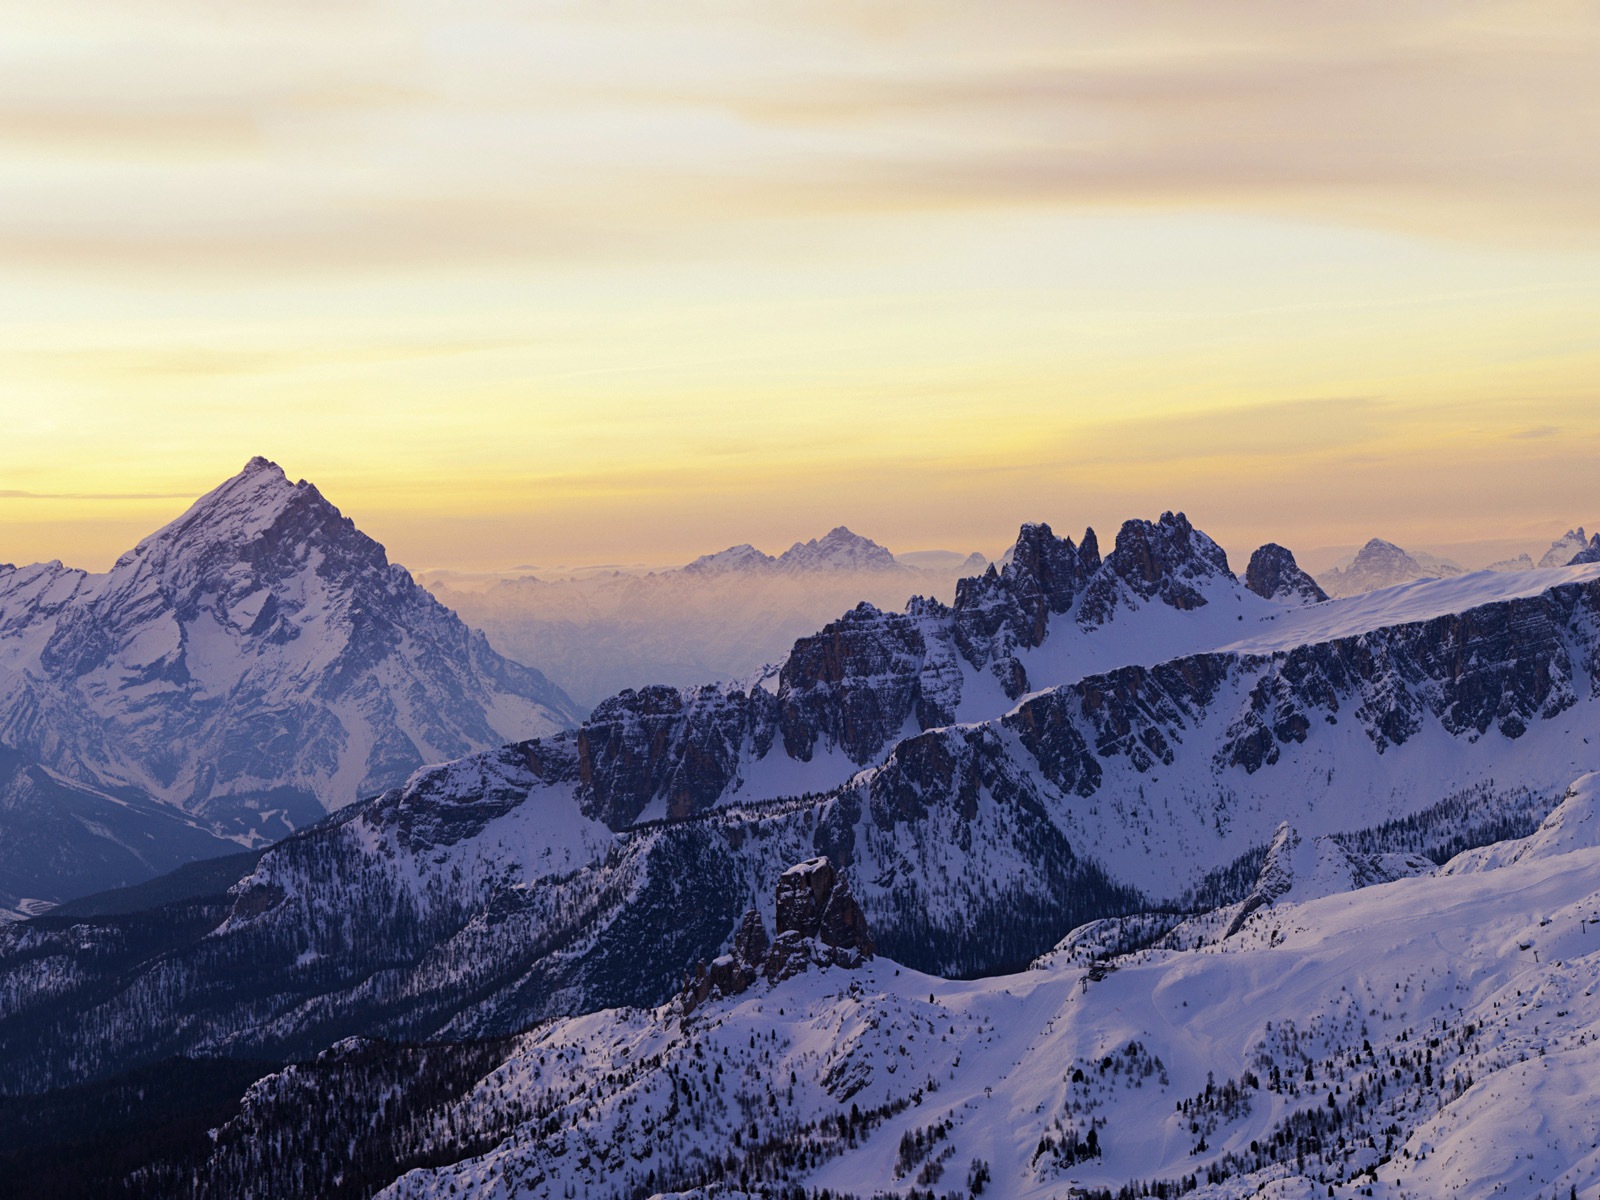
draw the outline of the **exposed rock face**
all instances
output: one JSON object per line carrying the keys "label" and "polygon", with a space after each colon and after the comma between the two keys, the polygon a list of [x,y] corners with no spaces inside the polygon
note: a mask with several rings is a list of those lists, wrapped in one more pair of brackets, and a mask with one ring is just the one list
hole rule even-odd
{"label": "exposed rock face", "polygon": [[1291,551],[1275,543],[1266,543],[1253,553],[1246,572],[1245,585],[1249,591],[1268,599],[1286,600],[1303,604],[1319,603],[1329,599],[1327,594],[1308,573],[1299,568]]}
{"label": "exposed rock face", "polygon": [[623,692],[597,706],[576,737],[581,803],[584,813],[619,829],[637,820],[654,800],[662,801],[666,818],[681,819],[713,805],[735,779],[747,742],[758,755],[771,745],[776,706],[768,693],[725,692],[717,686],[681,691],[662,684]]}
{"label": "exposed rock face", "polygon": [[718,957],[711,964],[699,963],[679,995],[680,1010],[686,1015],[713,994],[731,996],[744,992],[760,975],[775,983],[800,973],[812,965],[856,966],[875,955],[875,946],[865,918],[846,882],[826,856],[800,862],[782,872],[776,890],[777,936],[770,944],[757,911],[747,910],[734,937],[734,953]]}
{"label": "exposed rock face", "polygon": [[1124,523],[1116,538],[1116,546],[1088,588],[1078,620],[1085,625],[1103,624],[1119,606],[1133,607],[1129,599],[1155,600],[1182,611],[1202,607],[1208,602],[1196,585],[1208,580],[1232,576],[1224,550],[1205,534],[1194,529],[1184,514],[1167,512],[1156,522],[1131,520]]}
{"label": "exposed rock face", "polygon": [[[1030,680],[1022,657],[1051,637],[1052,624],[1066,621],[1064,637],[1088,636],[1152,603],[1184,611],[1205,606],[1209,589],[1239,589],[1223,550],[1179,513],[1166,513],[1157,521],[1125,521],[1111,554],[1102,559],[1094,530],[1086,530],[1080,545],[1040,523],[1024,524],[1005,564],[960,581],[953,606],[914,596],[901,614],[861,604],[817,633],[798,639],[779,670],[775,695],[758,686],[747,693],[718,687],[678,690],[656,687],[625,691],[598,705],[579,737],[584,811],[619,830],[648,813],[676,820],[702,812],[733,796],[752,763],[779,750],[793,762],[810,763],[833,750],[859,768],[871,766],[902,738],[957,723],[969,668],[991,674],[1013,701],[1048,681]],[[1315,587],[1285,551],[1276,576],[1282,585]],[[834,788],[848,776],[841,768],[834,775],[817,783]]]}
{"label": "exposed rock face", "polygon": [[1028,690],[1027,674],[1013,652],[1019,647],[1041,646],[1047,634],[1051,616],[1066,613],[1102,564],[1094,529],[1086,529],[1081,547],[1068,538],[1057,538],[1047,523],[1024,524],[1003,568],[990,565],[983,575],[962,580],[958,585],[953,612],[954,641],[962,656],[977,667],[987,666],[1000,681],[1008,696],[1016,698]]}
{"label": "exposed rock face", "polygon": [[874,956],[875,946],[864,917],[845,882],[825,856],[798,863],[781,875],[777,889],[777,935],[767,954],[763,969],[768,979],[775,982],[798,973],[811,964],[854,966]]}
{"label": "exposed rock face", "polygon": [[820,738],[837,745],[855,762],[865,764],[899,733],[920,699],[919,677],[927,657],[927,643],[914,617],[884,613],[864,603],[817,634],[797,641],[780,674],[778,697],[784,749],[791,758],[809,761]]}
{"label": "exposed rock face", "polygon": [[1369,634],[1298,647],[1268,656],[1207,654],[1184,657],[1149,668],[1133,666],[1089,678],[1031,699],[1005,718],[1058,786],[1083,794],[1097,786],[1103,762],[1122,755],[1141,773],[1172,762],[1175,749],[1201,721],[1226,683],[1237,680],[1247,697],[1213,754],[1217,766],[1242,766],[1248,774],[1278,763],[1281,746],[1304,743],[1316,725],[1354,718],[1379,752],[1408,741],[1430,716],[1453,736],[1475,737],[1497,727],[1507,738],[1520,738],[1531,722],[1555,716],[1576,702],[1574,670],[1590,676],[1597,663],[1575,664],[1563,635],[1580,609],[1584,625],[1593,620],[1600,593],[1593,585],[1570,585],[1544,593]]}
{"label": "exposed rock face", "polygon": [[778,881],[776,895],[776,917],[778,936],[792,931],[803,938],[816,938],[821,928],[823,910],[834,888],[836,873],[830,861],[824,856],[799,863],[785,871]]}
{"label": "exposed rock face", "polygon": [[758,911],[752,908],[745,911],[734,940],[734,955],[742,963],[753,966],[761,964],[770,946],[770,942]]}
{"label": "exposed rock face", "polygon": [[1552,544],[1542,556],[1537,565],[1542,569],[1559,567],[1572,564],[1573,556],[1585,550],[1588,545],[1587,536],[1583,527],[1579,526],[1575,530],[1570,530]]}
{"label": "exposed rock face", "polygon": [[1568,561],[1567,565],[1579,565],[1600,562],[1600,533],[1596,533],[1589,544],[1579,551]]}

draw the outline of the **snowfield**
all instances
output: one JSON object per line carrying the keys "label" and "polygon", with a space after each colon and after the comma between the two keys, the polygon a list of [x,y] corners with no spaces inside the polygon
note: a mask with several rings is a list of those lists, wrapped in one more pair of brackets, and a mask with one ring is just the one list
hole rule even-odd
{"label": "snowfield", "polygon": [[[1599,1184],[1600,952],[1600,788],[1585,776],[1535,835],[1490,857],[1474,853],[1436,873],[1296,902],[1291,893],[1252,914],[1233,936],[1220,936],[1225,909],[1147,949],[1086,969],[1064,964],[969,983],[925,976],[880,958],[859,971],[820,970],[679,1016],[677,1009],[612,1011],[548,1024],[526,1035],[512,1056],[451,1111],[456,1120],[487,1123],[510,1105],[528,1114],[489,1152],[451,1167],[408,1173],[385,1196],[589,1197],[702,1188],[713,1181],[756,1189],[764,1179],[863,1196],[922,1188],[967,1195],[968,1181],[986,1175],[982,1194],[1001,1200],[1105,1192],[1156,1180],[1201,1197],[1454,1197],[1591,1195]],[[1314,854],[1294,856],[1314,877],[1297,881],[1313,894],[1327,887]]]}

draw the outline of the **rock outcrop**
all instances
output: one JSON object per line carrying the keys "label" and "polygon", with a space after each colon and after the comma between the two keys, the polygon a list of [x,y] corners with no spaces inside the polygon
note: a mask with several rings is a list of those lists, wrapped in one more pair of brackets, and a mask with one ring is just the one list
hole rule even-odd
{"label": "rock outcrop", "polygon": [[1248,590],[1266,599],[1283,600],[1301,604],[1320,603],[1330,598],[1312,576],[1299,567],[1291,551],[1275,543],[1266,543],[1253,553],[1245,575],[1245,585]]}
{"label": "rock outcrop", "polygon": [[847,883],[825,855],[794,864],[781,874],[776,889],[776,938],[770,941],[756,909],[746,910],[735,935],[732,953],[698,964],[678,997],[684,1016],[713,995],[732,996],[744,992],[761,976],[773,984],[801,973],[813,965],[854,967],[875,956],[875,945],[864,916]]}
{"label": "rock outcrop", "polygon": [[1281,900],[1307,901],[1413,876],[1433,873],[1436,864],[1418,854],[1392,853],[1358,855],[1350,852],[1334,837],[1322,836],[1308,841],[1286,821],[1276,829],[1255,884],[1225,931],[1224,940],[1235,935],[1254,913]]}
{"label": "rock outcrop", "polygon": [[1600,562],[1600,533],[1596,533],[1589,543],[1571,557],[1566,565],[1579,565]]}
{"label": "rock outcrop", "polygon": [[717,686],[683,690],[661,685],[626,690],[598,705],[577,735],[580,804],[585,814],[618,829],[637,821],[654,800],[661,803],[660,815],[677,820],[711,807],[736,779],[742,756],[752,751],[758,757],[770,747],[776,722],[776,703],[765,691],[726,691]]}
{"label": "rock outcrop", "polygon": [[1156,601],[1179,610],[1191,610],[1205,606],[1207,601],[1200,586],[1211,580],[1232,577],[1224,550],[1208,536],[1194,528],[1183,513],[1165,512],[1158,521],[1128,520],[1119,531],[1115,547],[1087,588],[1078,617],[1079,624],[1092,627],[1107,622],[1119,607],[1137,608],[1137,601]]}

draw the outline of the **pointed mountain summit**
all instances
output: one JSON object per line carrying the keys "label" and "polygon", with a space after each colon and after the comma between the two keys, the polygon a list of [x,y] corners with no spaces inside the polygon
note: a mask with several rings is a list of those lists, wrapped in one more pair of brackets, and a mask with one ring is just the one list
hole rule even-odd
{"label": "pointed mountain summit", "polygon": [[1362,548],[1347,567],[1326,572],[1318,581],[1330,597],[1342,597],[1373,591],[1422,578],[1457,573],[1458,571],[1433,569],[1396,545],[1378,538],[1372,538]]}
{"label": "pointed mountain summit", "polygon": [[1584,527],[1580,526],[1566,532],[1563,536],[1555,540],[1541,557],[1537,564],[1539,568],[1554,568],[1571,565],[1574,556],[1585,551],[1589,544]]}
{"label": "pointed mountain summit", "polygon": [[907,569],[885,547],[842,526],[838,526],[822,537],[795,543],[779,556],[768,555],[746,542],[712,554],[702,555],[681,569],[695,575],[708,575],[778,571],[791,574],[838,572],[882,571],[901,572]]}
{"label": "pointed mountain summit", "polygon": [[777,564],[777,559],[757,549],[747,542],[715,553],[700,556],[681,569],[692,574],[710,575],[769,570]]}
{"label": "pointed mountain summit", "polygon": [[869,539],[858,535],[841,524],[821,538],[797,543],[778,557],[777,564],[781,569],[792,571],[878,571],[882,570],[895,571],[903,569],[888,549]]}
{"label": "pointed mountain summit", "polygon": [[438,602],[308,482],[291,483],[276,464],[258,457],[97,576],[60,567],[26,568],[0,576],[0,741],[69,781],[181,809],[206,827],[236,836],[274,837],[347,803],[398,784],[423,764],[570,726],[580,713],[562,692],[536,671],[506,659]]}

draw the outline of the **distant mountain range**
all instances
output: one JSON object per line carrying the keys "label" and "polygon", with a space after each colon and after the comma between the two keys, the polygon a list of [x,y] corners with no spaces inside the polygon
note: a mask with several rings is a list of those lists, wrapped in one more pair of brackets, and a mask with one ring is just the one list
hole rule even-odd
{"label": "distant mountain range", "polygon": [[534,575],[484,581],[447,572],[422,576],[436,596],[489,636],[502,651],[541,667],[578,701],[592,705],[625,688],[659,684],[686,687],[712,682],[744,681],[782,658],[794,641],[860,601],[898,610],[915,594],[950,599],[959,578],[979,574],[987,564],[980,553],[915,552],[903,561],[883,546],[842,526],[773,556],[745,543],[699,557],[681,568],[651,572],[595,571],[546,579]]}
{"label": "distant mountain range", "polygon": [[[1323,573],[1316,579],[1330,597],[1349,596],[1426,578],[1447,578],[1465,573],[1465,569],[1458,563],[1422,552],[1409,553],[1392,543],[1374,537],[1346,564]],[[1566,566],[1578,561],[1600,561],[1600,534],[1592,543],[1585,540],[1585,532],[1581,526],[1555,540],[1539,559],[1537,569],[1545,569]],[[1511,572],[1535,569],[1536,564],[1530,554],[1526,553],[1490,564],[1487,569],[1499,572]],[[1593,554],[1591,558],[1577,559],[1579,554]]]}
{"label": "distant mountain range", "polygon": [[271,841],[329,811],[396,785],[422,765],[521,737],[568,727],[580,710],[539,672],[507,659],[413,581],[308,482],[291,483],[276,465],[259,458],[98,575],[52,563],[0,568],[0,747],[0,908],[79,894],[157,874],[190,856],[238,847],[217,838]]}

